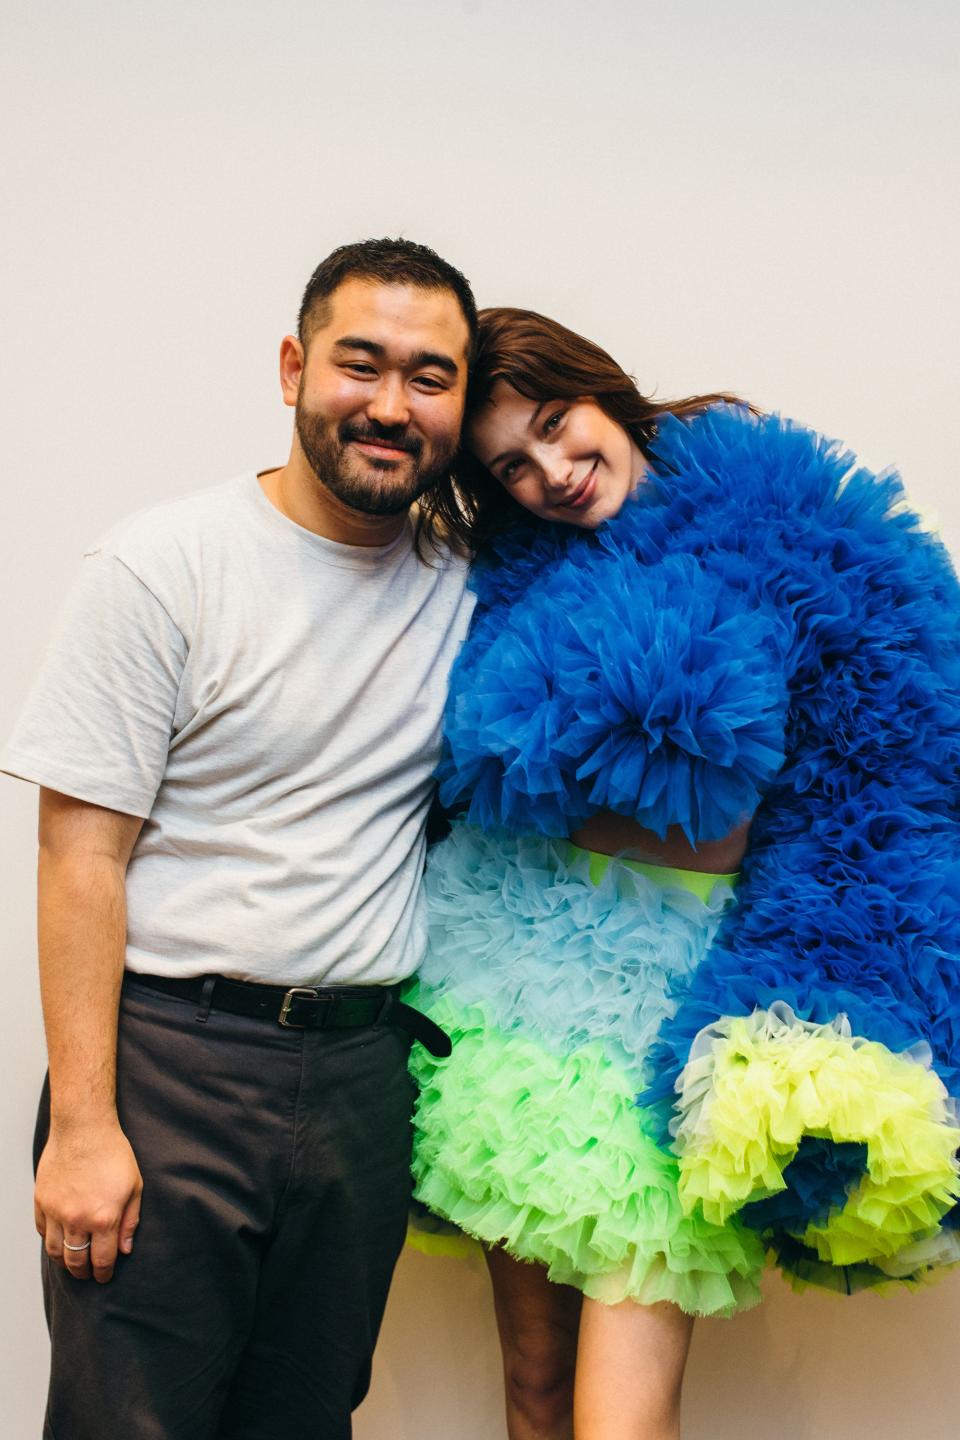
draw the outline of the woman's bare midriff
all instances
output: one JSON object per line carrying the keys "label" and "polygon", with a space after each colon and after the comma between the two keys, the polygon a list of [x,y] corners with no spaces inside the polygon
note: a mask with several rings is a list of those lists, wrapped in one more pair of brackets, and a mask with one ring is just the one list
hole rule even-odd
{"label": "woman's bare midriff", "polygon": [[746,821],[720,840],[705,842],[694,848],[678,826],[670,827],[664,840],[629,818],[602,810],[569,835],[572,842],[585,849],[611,855],[621,855],[651,864],[712,874],[732,874],[738,871],[747,847],[750,822]]}

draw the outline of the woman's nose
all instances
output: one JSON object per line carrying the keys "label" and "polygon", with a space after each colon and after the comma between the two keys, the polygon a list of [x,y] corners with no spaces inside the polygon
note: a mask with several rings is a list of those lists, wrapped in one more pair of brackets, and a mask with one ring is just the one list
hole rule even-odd
{"label": "woman's nose", "polygon": [[545,488],[552,493],[562,494],[569,490],[571,482],[572,470],[572,462],[560,453],[553,451],[542,457],[540,462]]}

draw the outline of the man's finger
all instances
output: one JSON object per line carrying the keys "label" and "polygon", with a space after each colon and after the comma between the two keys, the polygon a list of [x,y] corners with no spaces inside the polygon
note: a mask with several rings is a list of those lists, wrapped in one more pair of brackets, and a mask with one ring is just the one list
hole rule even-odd
{"label": "man's finger", "polygon": [[90,1262],[94,1279],[101,1284],[106,1283],[112,1278],[117,1256],[118,1233],[116,1229],[93,1233],[90,1255]]}
{"label": "man's finger", "polygon": [[140,1212],[140,1193],[138,1192],[130,1199],[121,1217],[119,1232],[119,1249],[121,1253],[127,1255],[131,1253],[133,1248],[134,1234],[139,1224]]}
{"label": "man's finger", "polygon": [[38,1204],[35,1201],[34,1205],[35,1227],[42,1239],[46,1233],[46,1219],[44,1213]]}
{"label": "man's finger", "polygon": [[44,1248],[49,1259],[60,1266],[64,1266],[63,1237],[62,1228],[58,1222],[49,1218],[46,1222],[44,1238]]}
{"label": "man's finger", "polygon": [[66,1230],[63,1236],[63,1261],[68,1271],[74,1279],[81,1280],[89,1278],[91,1273],[90,1262],[91,1235]]}

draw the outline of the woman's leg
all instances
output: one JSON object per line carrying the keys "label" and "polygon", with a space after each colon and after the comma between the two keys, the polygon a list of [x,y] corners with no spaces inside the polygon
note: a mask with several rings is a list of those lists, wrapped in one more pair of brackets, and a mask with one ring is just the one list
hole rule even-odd
{"label": "woman's leg", "polygon": [[549,1282],[544,1267],[515,1260],[499,1247],[484,1250],[493,1286],[494,1302],[503,1358],[507,1422],[509,1440],[571,1440],[573,1433],[573,1393],[581,1296],[577,1289]]}
{"label": "woman's leg", "polygon": [[581,1317],[574,1407],[576,1440],[679,1440],[681,1388],[694,1319],[669,1302],[644,1306],[628,1301],[609,1306],[585,1298]]}

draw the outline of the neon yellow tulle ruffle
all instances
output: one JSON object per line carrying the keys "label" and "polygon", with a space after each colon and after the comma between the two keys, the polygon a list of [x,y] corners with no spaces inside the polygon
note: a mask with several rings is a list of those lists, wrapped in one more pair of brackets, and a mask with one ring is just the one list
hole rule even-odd
{"label": "neon yellow tulle ruffle", "polygon": [[679,1192],[684,1209],[722,1225],[746,1203],[784,1190],[783,1173],[805,1135],[866,1144],[866,1172],[845,1203],[821,1223],[810,1224],[799,1239],[823,1260],[838,1267],[893,1258],[913,1243],[935,1236],[940,1220],[960,1195],[956,1151],[960,1138],[948,1096],[922,1048],[897,1056],[884,1046],[852,1036],[844,1016],[822,1026],[800,1020],[783,1004],[747,1017],[726,1018],[700,1033],[691,1049],[691,1057],[677,1083],[675,1143],[680,1160]]}
{"label": "neon yellow tulle ruffle", "polygon": [[427,1230],[417,1223],[416,1218],[411,1216],[408,1220],[405,1245],[409,1249],[428,1256],[462,1259],[481,1254],[476,1240],[451,1226],[441,1230]]}
{"label": "neon yellow tulle ruffle", "polygon": [[627,1297],[642,1303],[670,1300],[692,1314],[728,1314],[757,1302],[764,1249],[758,1238],[736,1221],[719,1227],[698,1214],[684,1214],[677,1192],[678,1163],[645,1134],[632,1080],[593,1044],[565,1057],[550,1052],[536,1041],[518,1033],[504,1034],[490,1024],[481,1006],[462,1006],[422,989],[410,999],[452,1034],[453,1056],[439,1061],[418,1046],[411,1065],[421,1090],[415,1118],[414,1172],[417,1198],[431,1209],[487,1243],[503,1243],[514,1256],[544,1264],[554,1282],[574,1284],[588,1295],[612,1304]]}

